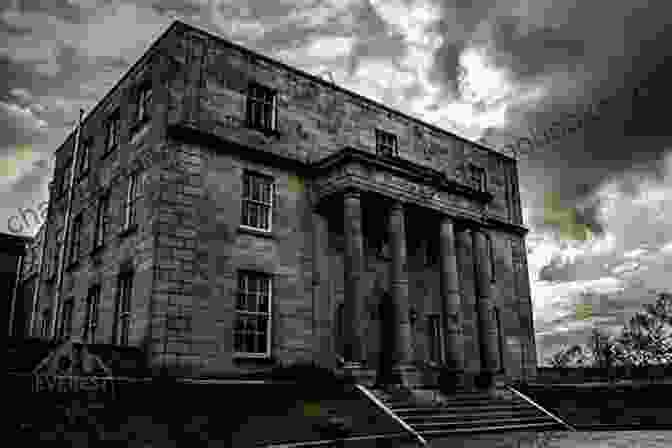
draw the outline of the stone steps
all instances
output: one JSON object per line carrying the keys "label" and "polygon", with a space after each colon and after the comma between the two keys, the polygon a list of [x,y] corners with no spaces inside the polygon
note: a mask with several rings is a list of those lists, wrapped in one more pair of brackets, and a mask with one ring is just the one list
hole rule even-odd
{"label": "stone steps", "polygon": [[541,430],[562,429],[562,425],[532,405],[504,389],[500,389],[495,396],[480,392],[461,392],[452,396],[446,396],[437,391],[419,391],[411,395],[400,393],[391,393],[381,390],[373,390],[374,393],[388,409],[422,436],[433,437],[454,434],[475,433],[499,431]]}

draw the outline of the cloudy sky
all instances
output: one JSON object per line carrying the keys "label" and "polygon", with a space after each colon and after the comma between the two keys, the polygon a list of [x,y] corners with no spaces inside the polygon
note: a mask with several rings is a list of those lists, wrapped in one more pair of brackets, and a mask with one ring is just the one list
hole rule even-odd
{"label": "cloudy sky", "polygon": [[338,84],[469,138],[481,139],[501,151],[518,151],[525,220],[529,227],[528,256],[539,350],[543,358],[564,344],[582,342],[593,323],[615,332],[644,303],[654,301],[653,291],[672,287],[672,133],[664,98],[670,98],[672,13],[664,0],[632,2],[557,0],[300,0],[296,1],[152,0],[9,0],[0,10],[0,195],[0,232],[34,234],[53,167],[52,154],[73,127],[79,107],[89,110],[176,17],[317,75],[329,71]]}

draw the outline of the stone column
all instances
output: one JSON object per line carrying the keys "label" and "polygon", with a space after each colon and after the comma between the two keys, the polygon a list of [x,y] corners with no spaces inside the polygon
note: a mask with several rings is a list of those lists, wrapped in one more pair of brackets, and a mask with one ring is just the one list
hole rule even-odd
{"label": "stone column", "polygon": [[390,240],[391,259],[390,278],[390,287],[394,313],[395,330],[393,379],[406,386],[413,385],[417,380],[413,378],[412,359],[412,331],[409,316],[409,292],[407,268],[406,238],[405,225],[405,216],[403,204],[396,200],[391,206],[388,224],[388,229]]}
{"label": "stone column", "polygon": [[363,298],[361,280],[364,264],[364,251],[362,225],[361,197],[359,191],[349,190],[344,195],[344,229],[345,247],[344,270],[344,302],[345,354],[346,368],[356,369],[361,367],[363,356],[361,322],[363,315]]}
{"label": "stone column", "polygon": [[494,299],[492,292],[489,253],[487,239],[482,230],[473,230],[472,235],[476,269],[476,279],[477,301],[479,328],[479,335],[481,350],[482,371],[488,380],[486,386],[491,389],[494,385],[494,375],[498,368],[498,341],[497,326],[494,314]]}
{"label": "stone column", "polygon": [[453,220],[447,216],[443,216],[440,225],[440,258],[441,276],[440,281],[442,303],[444,312],[444,333],[446,360],[448,367],[458,377],[463,374],[465,365],[461,308],[461,299],[456,250],[456,244]]}

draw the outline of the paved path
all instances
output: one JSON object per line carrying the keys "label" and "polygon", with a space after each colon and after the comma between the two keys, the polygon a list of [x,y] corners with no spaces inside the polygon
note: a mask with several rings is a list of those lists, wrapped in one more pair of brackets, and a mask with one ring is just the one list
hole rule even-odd
{"label": "paved path", "polygon": [[672,447],[672,431],[597,431],[593,432],[561,432],[549,434],[550,440],[544,445],[543,440],[538,444],[540,448],[634,448],[668,448]]}
{"label": "paved path", "polygon": [[453,448],[457,447],[464,448],[672,448],[672,431],[591,431],[569,432],[559,431],[557,432],[535,433],[513,433],[482,435],[467,437],[450,437],[431,440],[429,444],[430,448]]}

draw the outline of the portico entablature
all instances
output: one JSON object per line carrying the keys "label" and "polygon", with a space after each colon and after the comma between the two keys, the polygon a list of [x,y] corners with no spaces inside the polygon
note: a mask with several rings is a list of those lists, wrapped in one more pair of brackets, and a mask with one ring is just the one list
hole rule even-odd
{"label": "portico entablature", "polygon": [[438,170],[434,170],[392,157],[377,156],[351,147],[346,147],[341,151],[314,164],[314,196],[315,203],[327,202],[332,197],[353,189],[364,192],[376,193],[389,198],[431,209],[463,221],[468,221],[481,227],[502,227],[519,234],[524,234],[528,231],[523,227],[506,222],[487,213],[486,206],[493,198],[492,194],[448,178]]}

